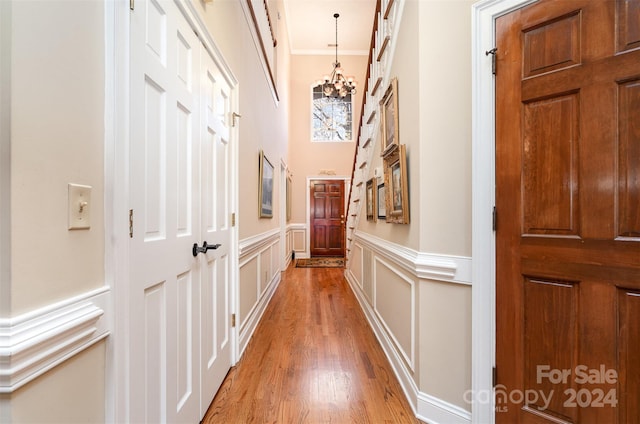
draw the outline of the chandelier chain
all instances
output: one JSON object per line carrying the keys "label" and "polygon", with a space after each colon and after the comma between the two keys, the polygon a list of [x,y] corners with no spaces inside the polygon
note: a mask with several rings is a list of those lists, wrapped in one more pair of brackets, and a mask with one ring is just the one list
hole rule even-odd
{"label": "chandelier chain", "polygon": [[356,80],[351,76],[345,77],[338,58],[338,23],[339,13],[334,13],[335,23],[335,34],[336,38],[335,43],[335,61],[333,65],[333,69],[330,75],[325,77],[317,82],[317,86],[321,86],[323,94],[327,97],[342,98],[346,97],[348,95],[356,95]]}

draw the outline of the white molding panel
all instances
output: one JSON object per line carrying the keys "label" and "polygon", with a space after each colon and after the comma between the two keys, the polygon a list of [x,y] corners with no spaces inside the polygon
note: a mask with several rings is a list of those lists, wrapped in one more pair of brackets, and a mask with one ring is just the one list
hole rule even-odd
{"label": "white molding panel", "polygon": [[[415,287],[416,282],[434,280],[467,286],[471,286],[471,257],[451,256],[421,252],[387,241],[366,233],[355,232],[353,243],[354,253],[359,252],[360,258],[367,249],[373,253],[372,263],[374,271],[372,276],[373,292],[373,299],[369,299],[364,290],[365,282],[358,279],[349,266],[345,271],[345,276],[358,300],[370,325],[387,356],[408,400],[418,418],[428,423],[470,423],[472,414],[465,409],[420,391],[414,379],[415,356],[416,352],[415,328],[418,308]],[[406,351],[393,333],[382,315],[377,309],[377,272],[375,268],[382,264],[386,269],[411,286],[411,323],[411,344],[410,351]],[[360,272],[364,274],[361,270],[364,260],[358,264]]]}
{"label": "white molding panel", "polygon": [[471,285],[471,258],[460,256],[452,256],[419,252],[405,246],[399,245],[366,233],[360,232],[354,233],[354,242],[366,247],[381,256],[386,257],[392,260],[407,271],[412,273],[418,278],[449,282],[467,285]]}
{"label": "white molding panel", "polygon": [[418,391],[410,371],[406,366],[401,355],[395,347],[392,339],[379,319],[377,314],[369,303],[363,292],[359,289],[358,284],[350,269],[348,267],[345,271],[345,277],[349,283],[372,329],[391,364],[397,378],[415,413],[417,411],[416,407]]}
{"label": "white molding panel", "polygon": [[[239,246],[239,270],[252,261],[257,261],[257,266],[255,278],[256,286],[256,301],[247,314],[238,324],[238,359],[241,357],[257,326],[281,279],[278,257],[279,257],[280,229],[278,228],[240,241]],[[261,278],[267,272],[267,283],[263,286]],[[263,257],[269,257],[269,263],[263,263]],[[264,255],[267,251],[269,255]]]}
{"label": "white molding panel", "polygon": [[[287,228],[291,233],[292,243],[292,249],[295,253],[296,258],[310,258],[310,253],[307,247],[309,245],[307,236],[308,232],[306,224],[302,223],[295,223],[293,224],[289,224]],[[296,242],[296,235],[301,235],[302,240],[300,244]]]}
{"label": "white molding panel", "polygon": [[[373,259],[374,309],[379,321],[383,326],[388,337],[394,344],[396,349],[412,373],[415,371],[415,347],[416,295],[416,289],[415,291],[416,282],[405,273],[401,271],[390,263],[375,255]],[[410,345],[408,351],[405,349],[397,338],[381,312],[379,306],[379,299],[377,293],[378,287],[377,266],[379,265],[383,266],[398,277],[399,280],[408,285],[410,290],[410,313]]]}
{"label": "white molding panel", "polygon": [[239,242],[239,251],[240,267],[247,261],[247,258],[255,256],[256,252],[263,251],[264,247],[272,245],[274,243],[279,241],[279,228],[260,234],[244,239]]}
{"label": "white molding panel", "polygon": [[110,332],[110,320],[105,313],[109,300],[110,288],[106,286],[66,300],[11,318],[0,319],[0,393],[11,393],[64,361],[108,336]]}

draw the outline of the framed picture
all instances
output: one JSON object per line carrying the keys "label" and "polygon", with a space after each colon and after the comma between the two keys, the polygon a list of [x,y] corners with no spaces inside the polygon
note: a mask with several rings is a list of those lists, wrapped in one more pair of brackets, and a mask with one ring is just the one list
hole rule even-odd
{"label": "framed picture", "polygon": [[290,175],[288,175],[286,179],[286,222],[289,222],[291,220],[292,198],[291,200],[292,184],[292,179]]}
{"label": "framed picture", "polygon": [[385,185],[386,184],[382,183],[377,185],[377,219],[385,219],[386,217],[385,191]]}
{"label": "framed picture", "polygon": [[385,176],[386,196],[385,200],[386,206],[386,222],[405,224],[409,224],[409,211],[408,184],[406,160],[406,150],[404,145],[400,145],[394,151],[384,158],[385,166]]}
{"label": "framed picture", "polygon": [[366,216],[367,220],[375,222],[377,218],[376,203],[376,196],[377,192],[376,183],[376,179],[375,177],[367,181],[366,186]]}
{"label": "framed picture", "polygon": [[381,155],[385,157],[394,152],[399,145],[399,132],[398,109],[398,82],[396,77],[391,82],[380,102],[381,110],[381,126],[382,130],[381,151]]}
{"label": "framed picture", "polygon": [[274,168],[261,149],[259,156],[259,218],[273,218],[273,197],[274,175]]}

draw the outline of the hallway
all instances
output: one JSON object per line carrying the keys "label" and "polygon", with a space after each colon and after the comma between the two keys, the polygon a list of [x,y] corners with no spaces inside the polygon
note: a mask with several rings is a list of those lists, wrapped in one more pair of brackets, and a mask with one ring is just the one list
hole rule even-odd
{"label": "hallway", "polygon": [[343,275],[343,268],[295,268],[292,264],[286,272],[252,339],[237,366],[231,369],[202,422],[210,424],[215,423],[418,423],[394,375],[386,358]]}

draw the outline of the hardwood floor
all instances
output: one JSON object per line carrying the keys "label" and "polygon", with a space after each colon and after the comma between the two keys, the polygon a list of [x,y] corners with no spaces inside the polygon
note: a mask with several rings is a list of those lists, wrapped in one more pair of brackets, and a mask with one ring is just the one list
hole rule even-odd
{"label": "hardwood floor", "polygon": [[204,418],[202,423],[418,423],[383,353],[343,275],[343,269],[315,268],[295,268],[291,266],[284,274],[280,284],[241,360],[229,373]]}

